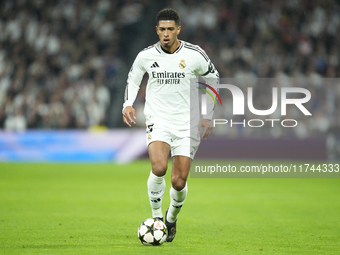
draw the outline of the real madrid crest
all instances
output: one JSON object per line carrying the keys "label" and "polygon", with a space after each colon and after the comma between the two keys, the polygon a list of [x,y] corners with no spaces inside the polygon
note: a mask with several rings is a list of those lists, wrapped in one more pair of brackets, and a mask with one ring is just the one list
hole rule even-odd
{"label": "real madrid crest", "polygon": [[147,136],[148,141],[150,141],[152,137],[151,134],[148,134],[148,138]]}
{"label": "real madrid crest", "polygon": [[182,69],[184,69],[186,66],[185,60],[181,60],[179,64],[179,67]]}

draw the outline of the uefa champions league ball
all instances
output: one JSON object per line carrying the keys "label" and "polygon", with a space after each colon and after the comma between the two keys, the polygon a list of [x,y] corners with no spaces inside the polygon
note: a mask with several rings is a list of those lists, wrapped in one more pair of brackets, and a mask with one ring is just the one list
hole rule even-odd
{"label": "uefa champions league ball", "polygon": [[150,218],[148,219],[147,219],[141,223],[138,229],[138,235],[139,239],[143,245],[151,245],[155,246],[160,245],[165,242],[165,241],[167,237],[167,228],[165,224],[161,220],[157,219]]}

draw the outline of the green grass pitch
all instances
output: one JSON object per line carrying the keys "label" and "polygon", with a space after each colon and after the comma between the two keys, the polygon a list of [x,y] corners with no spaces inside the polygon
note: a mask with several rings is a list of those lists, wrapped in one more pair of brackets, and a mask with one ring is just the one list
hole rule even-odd
{"label": "green grass pitch", "polygon": [[[188,196],[178,220],[177,235],[173,243],[166,243],[158,247],[143,246],[137,238],[137,228],[144,219],[152,217],[147,195],[146,181],[150,170],[150,163],[146,160],[139,160],[126,165],[106,164],[48,164],[0,163],[0,254],[163,254],[325,254],[339,254],[340,248],[340,179],[203,179],[188,178]],[[167,189],[164,197],[163,212],[169,206],[170,170],[167,176]],[[234,160],[232,164],[242,164]]]}

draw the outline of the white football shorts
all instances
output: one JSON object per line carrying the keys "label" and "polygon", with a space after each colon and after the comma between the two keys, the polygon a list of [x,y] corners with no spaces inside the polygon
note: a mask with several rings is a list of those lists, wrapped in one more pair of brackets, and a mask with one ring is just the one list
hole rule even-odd
{"label": "white football shorts", "polygon": [[146,134],[147,146],[152,142],[157,141],[161,141],[166,143],[170,145],[171,149],[171,157],[176,156],[184,156],[189,157],[193,159],[198,149],[200,142],[200,136],[198,132],[198,126],[197,129],[197,134],[191,134],[189,129],[182,130],[170,129],[158,124],[148,123],[147,121],[146,126]]}

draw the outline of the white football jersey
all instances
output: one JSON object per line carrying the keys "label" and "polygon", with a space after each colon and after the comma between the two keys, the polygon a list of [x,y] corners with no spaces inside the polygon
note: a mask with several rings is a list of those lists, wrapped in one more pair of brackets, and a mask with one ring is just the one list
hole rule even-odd
{"label": "white football jersey", "polygon": [[[174,53],[168,53],[163,50],[159,42],[141,51],[137,56],[128,75],[127,86],[125,92],[125,100],[123,109],[127,106],[132,106],[136,98],[143,75],[147,72],[149,77],[146,89],[146,99],[144,112],[147,123],[158,123],[164,126],[175,129],[190,129],[190,110],[199,108],[198,91],[199,84],[191,84],[190,79],[200,77],[218,80],[219,74],[204,51],[198,46],[184,41],[180,41],[181,43]],[[208,111],[204,118],[211,119],[212,117],[214,104],[208,104]]]}

